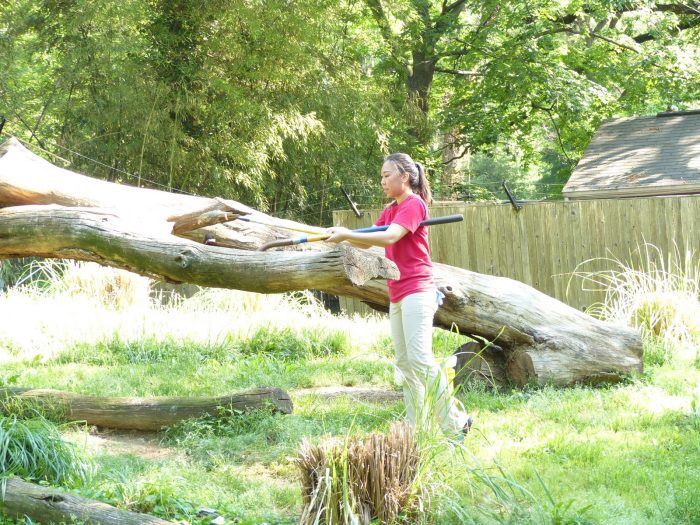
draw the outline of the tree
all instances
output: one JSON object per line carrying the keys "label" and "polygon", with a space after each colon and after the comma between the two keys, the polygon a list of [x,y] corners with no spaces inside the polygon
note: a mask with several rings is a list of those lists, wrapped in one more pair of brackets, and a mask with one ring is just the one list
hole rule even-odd
{"label": "tree", "polygon": [[549,143],[557,147],[565,173],[571,170],[601,119],[611,116],[665,108],[667,104],[691,103],[699,98],[697,49],[700,3],[626,2],[520,2],[516,3],[412,0],[365,0],[386,43],[385,59],[405,84],[406,98],[419,115],[411,122],[418,145],[427,150],[434,139],[434,131],[459,130],[453,142],[442,147],[454,149],[455,141],[463,153],[503,147],[520,150],[528,160],[537,162]]}
{"label": "tree", "polygon": [[[379,91],[364,88],[368,77],[361,70],[363,40],[354,32],[358,11],[336,2],[296,1],[291,9],[285,0],[243,3],[230,0],[199,2],[84,0],[34,2],[13,0],[0,15],[0,44],[6,52],[0,58],[11,76],[0,79],[0,112],[11,118],[7,130],[68,160],[74,169],[88,171],[107,179],[198,194],[207,193],[237,198],[276,212],[298,213],[300,206],[316,206],[315,194],[342,180],[340,167],[352,166],[361,174],[370,162],[374,168],[382,154],[376,146],[382,123],[374,100],[383,97]],[[330,215],[327,195],[324,204],[326,220]]]}

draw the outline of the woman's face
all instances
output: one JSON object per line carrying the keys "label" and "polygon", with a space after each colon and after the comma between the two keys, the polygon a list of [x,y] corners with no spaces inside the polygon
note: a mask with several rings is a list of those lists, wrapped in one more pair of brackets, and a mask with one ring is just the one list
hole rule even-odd
{"label": "woman's face", "polygon": [[410,188],[408,182],[408,174],[404,173],[401,173],[397,166],[391,161],[386,161],[381,168],[381,184],[382,188],[389,198],[395,199],[405,194]]}

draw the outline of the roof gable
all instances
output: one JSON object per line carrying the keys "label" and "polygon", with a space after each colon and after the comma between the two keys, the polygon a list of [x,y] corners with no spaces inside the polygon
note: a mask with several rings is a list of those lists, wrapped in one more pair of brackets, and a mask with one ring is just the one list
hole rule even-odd
{"label": "roof gable", "polygon": [[605,121],[596,133],[562,192],[566,198],[594,198],[700,193],[700,110],[687,112],[662,113],[652,117],[621,118]]}

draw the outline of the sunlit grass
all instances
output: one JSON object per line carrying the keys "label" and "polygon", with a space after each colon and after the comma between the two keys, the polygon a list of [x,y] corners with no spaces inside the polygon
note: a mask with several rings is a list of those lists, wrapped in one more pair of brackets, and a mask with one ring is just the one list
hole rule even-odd
{"label": "sunlit grass", "polygon": [[103,269],[110,278],[102,278],[93,265],[66,262],[61,267],[61,273],[54,269],[49,272],[58,282],[43,279],[26,286],[9,290],[0,296],[0,319],[12,319],[11,323],[0,323],[0,362],[9,362],[20,356],[22,360],[60,358],[61,353],[74,354],[93,345],[107,347],[113,343],[129,345],[133,348],[151,345],[194,345],[220,349],[223,353],[236,343],[243,346],[255,344],[255,333],[261,331],[282,337],[305,335],[306,341],[318,345],[314,352],[319,355],[337,353],[339,346],[366,350],[376,339],[376,334],[387,331],[383,318],[366,317],[362,331],[354,330],[354,319],[330,315],[310,293],[265,295],[231,290],[205,289],[190,299],[163,303],[151,295],[142,277],[119,270]]}
{"label": "sunlit grass", "polygon": [[[698,359],[697,347],[700,342],[700,257],[691,249],[682,250],[678,248],[668,253],[663,253],[652,244],[646,243],[641,246],[626,261],[616,258],[594,259],[580,263],[573,275],[582,280],[585,286],[605,291],[604,301],[590,308],[591,313],[605,319],[638,328],[645,339],[646,364],[659,364],[675,358],[688,363]],[[586,271],[587,265],[592,264],[607,266],[608,270]]]}
{"label": "sunlit grass", "polygon": [[18,476],[36,482],[47,482],[72,486],[79,486],[89,481],[93,466],[76,446],[63,440],[59,428],[38,413],[17,415],[12,413],[11,406],[5,403],[0,411],[0,477],[4,493],[4,480],[10,476]]}
{"label": "sunlit grass", "polygon": [[[295,523],[302,508],[299,480],[293,461],[303,437],[316,443],[328,436],[362,438],[372,432],[384,432],[403,416],[403,402],[394,398],[376,402],[351,395],[327,396],[319,387],[352,387],[396,392],[392,365],[393,355],[387,318],[332,316],[307,294],[265,296],[225,290],[203,290],[193,297],[163,303],[149,294],[117,303],[96,298],[65,287],[43,286],[12,290],[0,296],[0,316],[13,321],[0,323],[0,386],[44,387],[104,396],[221,395],[257,386],[279,386],[291,392],[295,413],[285,416],[262,411],[225,418],[191,419],[159,435],[164,454],[148,459],[122,450],[94,449],[97,473],[81,494],[134,510],[148,511],[171,519],[197,523],[196,510],[204,505],[224,514],[227,524]],[[444,525],[473,524],[692,524],[700,522],[700,507],[696,495],[700,480],[700,370],[667,357],[664,344],[647,337],[644,347],[660,355],[648,363],[644,374],[614,387],[541,388],[498,392],[476,386],[458,393],[476,422],[463,447],[441,439],[430,444],[433,488],[424,522]],[[459,334],[436,330],[433,345],[437,356],[448,356],[465,341]],[[72,429],[71,440],[87,442],[85,431]]]}

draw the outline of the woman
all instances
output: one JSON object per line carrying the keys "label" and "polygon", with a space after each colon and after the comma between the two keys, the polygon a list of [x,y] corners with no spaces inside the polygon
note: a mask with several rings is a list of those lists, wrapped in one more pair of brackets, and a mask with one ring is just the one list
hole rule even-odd
{"label": "woman", "polygon": [[393,201],[384,209],[375,225],[388,225],[388,229],[380,232],[361,233],[340,227],[329,228],[330,242],[346,241],[363,248],[374,246],[384,247],[386,256],[396,264],[400,272],[400,279],[388,281],[390,308],[391,333],[396,353],[396,364],[404,377],[404,397],[408,419],[412,426],[422,423],[431,411],[426,404],[426,391],[429,399],[434,399],[434,407],[443,431],[460,439],[469,431],[473,419],[458,407],[448,388],[447,380],[432,353],[432,326],[434,314],[443,295],[435,288],[428,243],[428,230],[419,223],[428,218],[427,204],[431,202],[431,190],[423,166],[404,153],[396,153],[385,157],[381,170],[381,184],[384,191]]}

